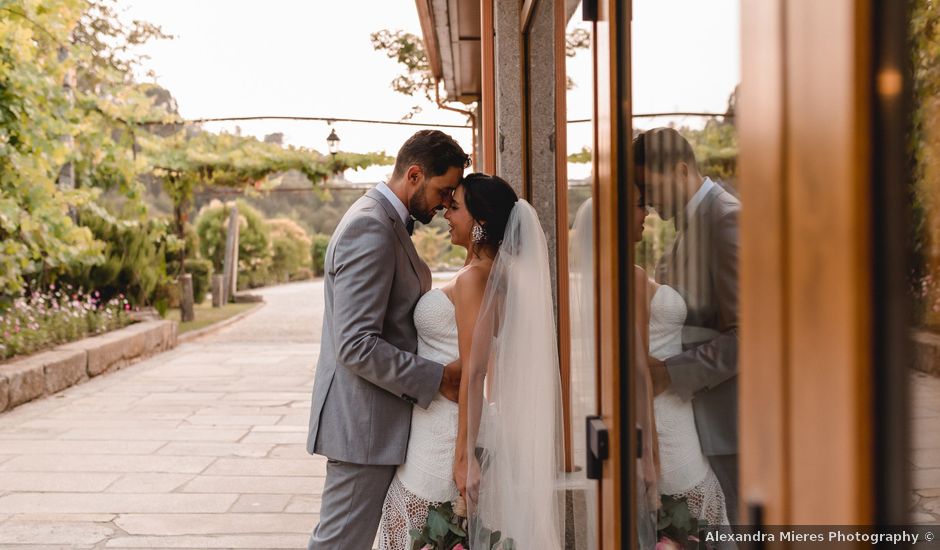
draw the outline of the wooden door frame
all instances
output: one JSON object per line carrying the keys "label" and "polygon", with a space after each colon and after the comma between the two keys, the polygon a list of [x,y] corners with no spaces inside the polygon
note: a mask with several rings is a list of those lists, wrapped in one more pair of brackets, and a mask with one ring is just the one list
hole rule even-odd
{"label": "wooden door frame", "polygon": [[[907,505],[902,471],[879,471],[902,463],[897,454],[905,451],[903,429],[904,345],[904,307],[889,301],[903,295],[904,232],[900,227],[904,209],[903,98],[903,17],[881,0],[782,1],[744,0],[742,6],[742,79],[739,115],[741,194],[741,404],[741,502],[750,505],[748,517],[770,524],[867,524],[899,519],[884,509]],[[902,82],[886,95],[883,79]]]}
{"label": "wooden door frame", "polygon": [[594,75],[595,79],[593,181],[594,195],[595,272],[597,293],[596,321],[599,413],[610,434],[608,459],[604,462],[598,495],[600,513],[599,538],[601,550],[610,550],[635,547],[634,537],[636,522],[633,512],[633,483],[635,468],[636,439],[633,435],[634,414],[625,396],[631,395],[632,377],[623,376],[632,344],[627,328],[633,325],[632,308],[627,306],[633,277],[621,277],[624,263],[632,260],[632,249],[624,244],[621,234],[626,221],[621,219],[621,204],[629,199],[621,196],[620,182],[624,180],[629,162],[622,154],[630,149],[622,144],[622,124],[631,115],[629,101],[621,101],[621,90],[629,91],[629,59],[622,47],[629,42],[628,10],[628,3],[617,0],[598,0],[598,17],[593,30]]}

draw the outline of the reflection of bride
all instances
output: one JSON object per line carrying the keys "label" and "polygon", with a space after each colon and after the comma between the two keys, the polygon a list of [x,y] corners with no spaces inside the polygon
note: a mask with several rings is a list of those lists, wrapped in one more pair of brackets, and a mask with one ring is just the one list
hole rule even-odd
{"label": "reflection of bride", "polygon": [[[668,388],[653,399],[653,405],[659,453],[659,466],[658,493],[687,501],[692,516],[711,525],[728,525],[724,494],[718,480],[701,448],[691,401],[684,399]],[[664,360],[682,352],[682,333],[687,313],[685,301],[675,289],[666,285],[660,285],[648,278],[642,268],[636,267],[637,292],[644,292],[648,300],[638,301],[649,305],[638,313],[641,319],[648,319],[648,354],[655,359]],[[642,240],[643,222],[645,215],[645,202],[640,191],[637,216],[638,224],[634,229],[636,242]]]}

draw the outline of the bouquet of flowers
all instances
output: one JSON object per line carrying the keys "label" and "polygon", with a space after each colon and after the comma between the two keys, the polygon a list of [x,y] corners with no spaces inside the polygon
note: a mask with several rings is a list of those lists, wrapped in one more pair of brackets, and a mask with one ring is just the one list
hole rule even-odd
{"label": "bouquet of flowers", "polygon": [[[465,500],[459,496],[456,501],[428,506],[427,522],[422,530],[413,529],[410,533],[412,540],[412,550],[467,550],[469,546],[468,523]],[[483,527],[478,527],[481,540],[488,540],[489,544],[479,550],[517,550],[514,541],[510,538],[503,539],[500,531],[490,531]]]}
{"label": "bouquet of flowers", "polygon": [[703,548],[701,541],[704,540],[704,533],[708,527],[707,523],[694,517],[690,511],[687,500],[682,497],[675,497],[664,494],[661,498],[661,507],[658,513],[657,528],[659,541],[656,546],[656,550],[691,550]]}
{"label": "bouquet of flowers", "polygon": [[438,505],[429,505],[426,524],[422,530],[412,529],[410,533],[412,540],[412,550],[466,550],[469,544],[466,528],[467,519],[457,515],[454,510],[454,503],[446,502]]}

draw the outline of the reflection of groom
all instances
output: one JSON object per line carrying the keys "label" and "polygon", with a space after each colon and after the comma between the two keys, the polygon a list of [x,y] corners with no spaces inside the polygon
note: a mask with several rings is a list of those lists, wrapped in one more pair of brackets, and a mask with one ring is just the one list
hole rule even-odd
{"label": "reflection of groom", "polygon": [[412,217],[428,224],[436,211],[448,203],[466,165],[467,157],[453,138],[438,131],[424,130],[411,137],[399,150],[391,179],[364,194],[345,214],[332,237],[325,256],[325,307],[321,348],[314,382],[307,451],[328,457],[319,522],[307,546],[312,550],[366,550],[372,548],[386,494],[398,464],[404,463],[409,436],[413,404],[426,409],[438,391],[455,402],[459,385],[459,364],[444,366],[416,356],[417,336],[412,315],[418,299],[431,288],[431,272],[419,257],[409,236]]}
{"label": "reflection of groom", "polygon": [[689,143],[673,128],[658,128],[637,136],[633,143],[637,178],[646,188],[647,203],[655,209],[663,219],[675,218],[677,231],[676,240],[671,251],[663,256],[656,268],[656,281],[674,287],[686,301],[688,312],[683,332],[683,352],[664,361],[649,359],[656,393],[668,387],[686,399],[692,399],[696,425],[702,449],[719,480],[725,495],[729,520],[737,523],[738,444],[737,431],[738,316],[738,227],[739,201],[717,184],[699,174],[694,153]]}

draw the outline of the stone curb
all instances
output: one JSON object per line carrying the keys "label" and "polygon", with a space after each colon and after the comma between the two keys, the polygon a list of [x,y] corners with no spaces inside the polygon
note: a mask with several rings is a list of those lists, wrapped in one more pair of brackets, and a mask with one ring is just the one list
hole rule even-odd
{"label": "stone curb", "polygon": [[932,375],[940,377],[940,335],[928,331],[920,330],[913,330],[911,333],[911,341],[913,345],[913,367],[917,370]]}
{"label": "stone curb", "polygon": [[266,302],[260,302],[253,307],[234,316],[213,324],[194,331],[183,334],[178,336],[178,343],[187,343],[213,333],[243,319],[249,315],[254,313],[264,306]]}
{"label": "stone curb", "polygon": [[912,358],[914,368],[922,372],[936,376],[940,376],[940,334],[936,334],[923,330],[911,330],[911,343],[914,344]]}
{"label": "stone curb", "polygon": [[35,354],[0,366],[0,412],[7,410],[45,395],[50,395],[104,373],[119,369],[129,364],[177,346],[177,323],[173,321],[156,320],[136,323],[112,332],[61,345],[51,350]]}

